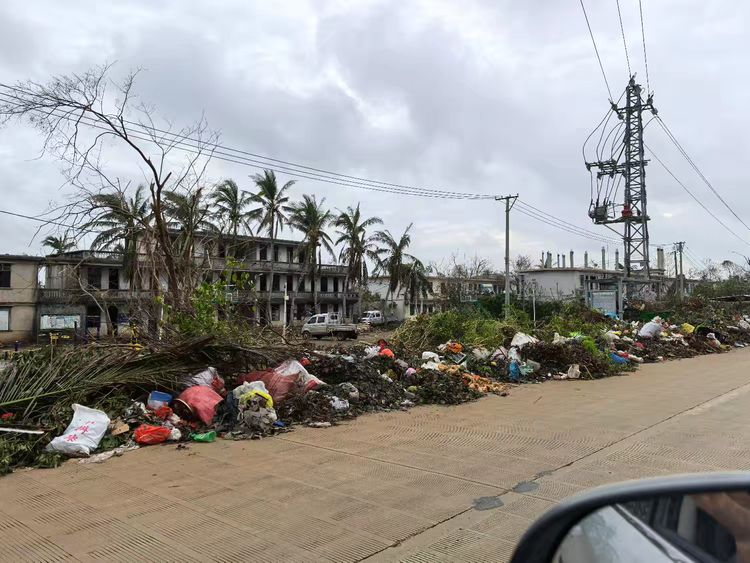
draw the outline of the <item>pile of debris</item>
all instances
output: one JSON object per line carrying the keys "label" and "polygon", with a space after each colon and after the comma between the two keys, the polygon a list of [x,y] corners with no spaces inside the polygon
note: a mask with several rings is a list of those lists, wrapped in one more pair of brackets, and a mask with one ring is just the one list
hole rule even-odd
{"label": "pile of debris", "polygon": [[18,354],[0,376],[0,475],[22,465],[55,466],[67,457],[81,457],[83,463],[100,462],[135,448],[163,443],[208,442],[218,439],[253,439],[288,431],[295,424],[326,427],[367,412],[406,409],[418,404],[456,404],[476,399],[487,393],[507,394],[507,385],[470,373],[455,354],[433,355],[437,363],[427,366],[397,358],[386,343],[336,353],[286,348],[287,360],[278,361],[278,352],[254,351],[209,345],[209,339],[156,349],[92,346],[58,351],[54,358],[52,349]]}

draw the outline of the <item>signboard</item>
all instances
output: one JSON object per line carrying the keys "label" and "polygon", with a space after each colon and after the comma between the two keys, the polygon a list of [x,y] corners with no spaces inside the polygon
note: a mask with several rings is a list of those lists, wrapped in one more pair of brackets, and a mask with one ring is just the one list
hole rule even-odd
{"label": "signboard", "polygon": [[613,317],[617,316],[618,311],[617,302],[617,290],[597,290],[590,292],[591,298],[591,307],[608,316]]}
{"label": "signboard", "polygon": [[73,329],[80,325],[80,315],[68,315],[59,314],[55,315],[41,315],[40,324],[40,330],[50,330]]}

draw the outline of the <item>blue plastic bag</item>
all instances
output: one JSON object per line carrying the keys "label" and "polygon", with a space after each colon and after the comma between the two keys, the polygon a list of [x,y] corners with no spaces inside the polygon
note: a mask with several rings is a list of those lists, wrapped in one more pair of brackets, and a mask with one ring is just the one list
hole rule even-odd
{"label": "blue plastic bag", "polygon": [[521,377],[521,373],[519,365],[516,360],[512,360],[509,364],[508,370],[509,374],[509,379],[512,381],[518,381]]}
{"label": "blue plastic bag", "polygon": [[630,361],[614,353],[610,353],[610,358],[614,363],[619,364],[626,364]]}

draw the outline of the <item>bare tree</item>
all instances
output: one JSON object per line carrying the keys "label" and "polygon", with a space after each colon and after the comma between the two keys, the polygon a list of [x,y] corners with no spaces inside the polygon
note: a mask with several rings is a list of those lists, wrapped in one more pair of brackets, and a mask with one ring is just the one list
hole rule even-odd
{"label": "bare tree", "polygon": [[64,216],[69,223],[90,219],[92,198],[108,190],[121,191],[121,181],[113,175],[104,158],[119,150],[137,163],[143,174],[150,198],[150,205],[153,216],[153,245],[163,264],[168,287],[167,301],[177,308],[186,308],[192,279],[183,275],[180,262],[182,257],[170,231],[167,206],[165,196],[167,192],[189,194],[198,190],[218,140],[218,133],[209,130],[204,118],[189,126],[178,128],[167,122],[157,128],[153,109],[141,103],[135,103],[133,88],[138,72],[129,72],[121,82],[111,78],[111,65],[102,65],[82,73],[55,77],[46,84],[30,81],[17,84],[0,99],[0,117],[5,122],[13,118],[24,120],[39,130],[44,137],[43,152],[54,154],[64,163],[63,171],[70,184],[77,188],[76,200],[63,210]]}

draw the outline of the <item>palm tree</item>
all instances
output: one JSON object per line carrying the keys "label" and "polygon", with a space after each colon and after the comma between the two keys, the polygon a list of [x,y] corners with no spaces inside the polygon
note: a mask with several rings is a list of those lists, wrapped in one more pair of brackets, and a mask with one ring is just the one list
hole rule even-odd
{"label": "palm tree", "polygon": [[376,248],[374,236],[368,236],[366,229],[376,224],[382,224],[382,219],[378,217],[362,218],[359,203],[356,208],[348,207],[346,211],[339,213],[335,220],[336,231],[339,236],[335,244],[341,247],[339,261],[347,266],[347,271],[342,299],[344,316],[347,310],[346,293],[349,288],[349,282],[353,280],[363,286],[366,282],[367,275],[365,257],[374,257]]}
{"label": "palm tree", "polygon": [[93,195],[89,201],[92,207],[92,218],[83,228],[99,231],[91,245],[92,249],[103,249],[117,251],[123,253],[123,267],[130,283],[130,288],[134,289],[137,271],[138,256],[144,244],[144,239],[150,230],[152,217],[149,203],[144,194],[145,189],[144,185],[139,185],[132,197],[128,198],[123,191],[106,192]]}
{"label": "palm tree", "polygon": [[75,249],[76,245],[75,241],[69,238],[67,232],[62,236],[58,236],[48,235],[42,242],[42,246],[50,248],[54,254],[60,254]]}
{"label": "palm tree", "polygon": [[405,260],[415,261],[417,259],[406,252],[411,242],[411,236],[409,232],[414,224],[410,224],[398,240],[396,240],[389,230],[375,232],[373,239],[383,245],[374,252],[377,257],[377,270],[388,277],[389,283],[385,300],[387,305],[390,296],[397,290],[399,283],[404,278],[404,266]]}
{"label": "palm tree", "polygon": [[278,231],[282,230],[286,220],[285,211],[285,205],[289,199],[286,193],[294,184],[291,180],[279,188],[275,174],[272,170],[264,170],[262,174],[253,175],[253,179],[259,191],[252,196],[252,201],[260,205],[260,208],[252,212],[252,217],[258,220],[260,229],[266,229],[270,239],[270,275],[267,285],[268,294],[266,315],[269,321],[271,317],[271,302],[275,260],[275,242]]}
{"label": "palm tree", "polygon": [[[305,194],[302,201],[294,203],[285,208],[289,213],[289,225],[303,234],[304,238],[299,250],[305,253],[305,265],[311,277],[313,289],[314,307],[315,313],[319,312],[318,302],[317,279],[319,263],[317,253],[321,248],[326,250],[330,256],[334,257],[333,243],[329,235],[324,229],[334,221],[331,211],[323,208],[325,197],[319,203],[315,197]],[[295,295],[293,295],[291,306],[293,312],[295,305]]]}
{"label": "palm tree", "polygon": [[252,196],[245,192],[241,191],[235,181],[231,179],[226,179],[216,187],[212,195],[212,201],[216,217],[225,225],[231,238],[231,244],[226,255],[234,257],[236,252],[237,240],[238,235],[241,230],[252,234],[251,223],[253,212],[247,208],[252,205]]}
{"label": "palm tree", "polygon": [[414,259],[410,263],[404,264],[402,276],[400,283],[405,295],[408,299],[410,304],[415,304],[418,296],[425,300],[432,291],[431,284],[427,277],[429,271],[420,260]]}

